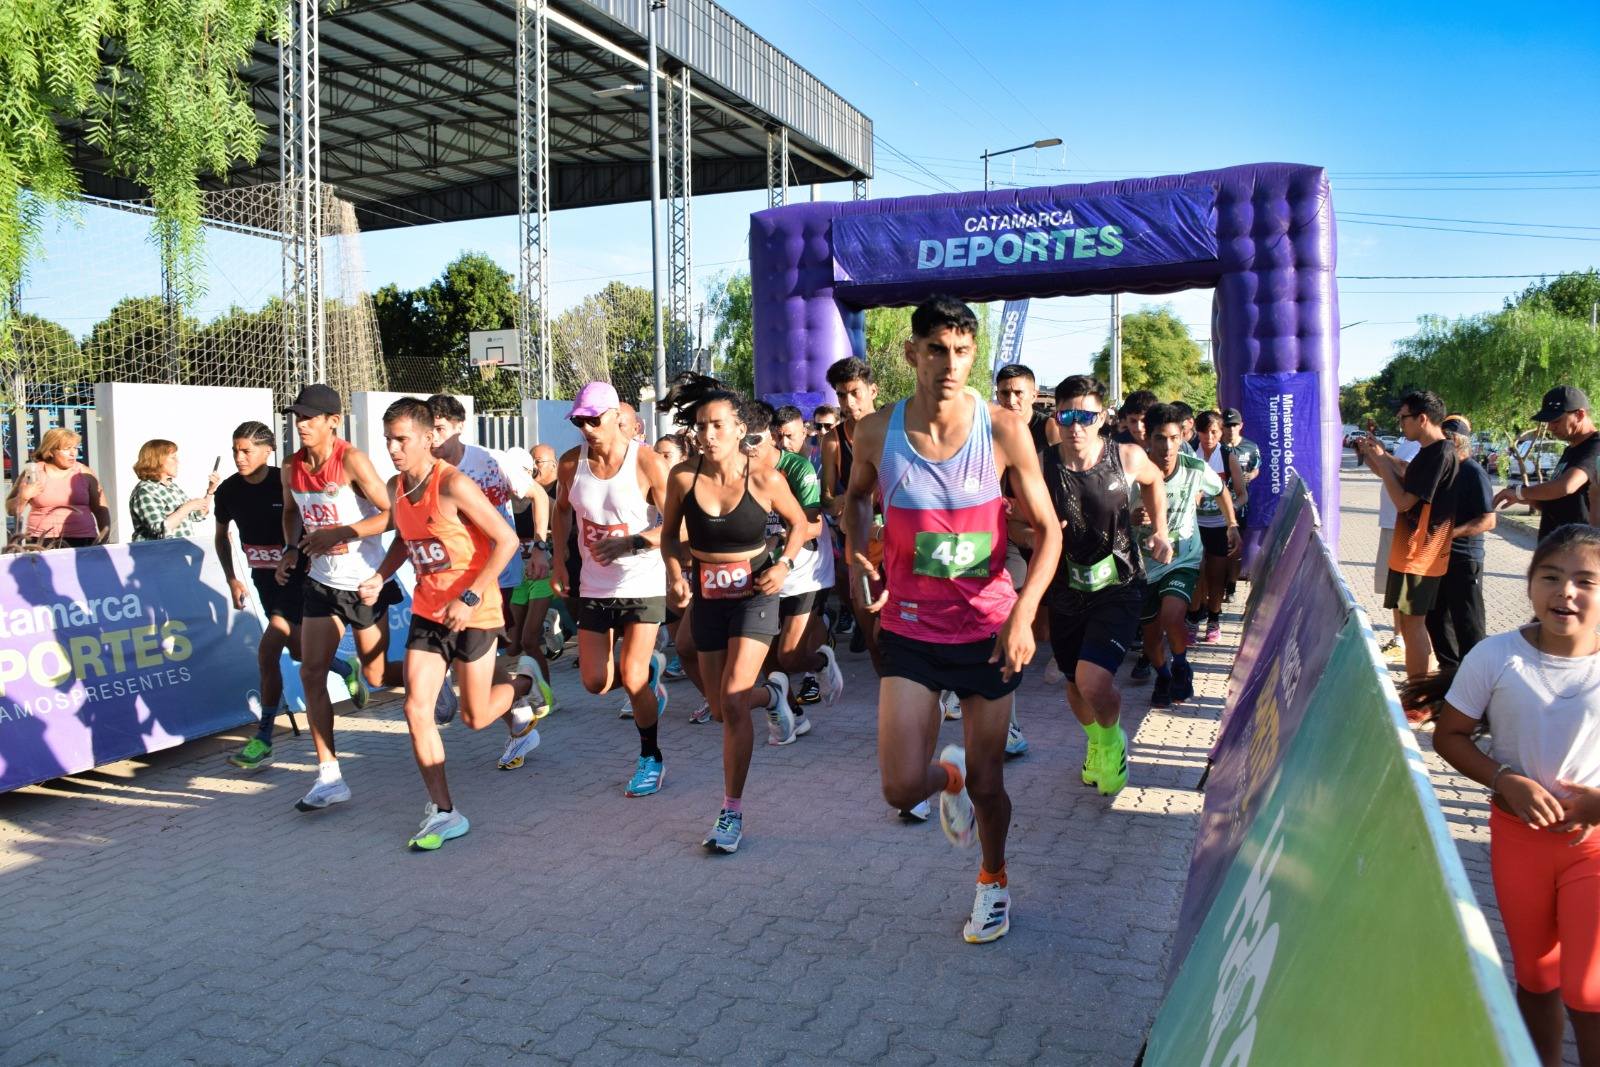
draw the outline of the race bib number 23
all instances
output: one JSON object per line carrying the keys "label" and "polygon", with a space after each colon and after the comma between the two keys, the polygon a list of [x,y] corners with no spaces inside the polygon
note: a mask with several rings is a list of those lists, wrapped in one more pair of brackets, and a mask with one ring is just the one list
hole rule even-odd
{"label": "race bib number 23", "polygon": [[993,536],[990,532],[950,533],[923,530],[915,535],[913,571],[917,575],[945,579],[984,577],[989,576]]}

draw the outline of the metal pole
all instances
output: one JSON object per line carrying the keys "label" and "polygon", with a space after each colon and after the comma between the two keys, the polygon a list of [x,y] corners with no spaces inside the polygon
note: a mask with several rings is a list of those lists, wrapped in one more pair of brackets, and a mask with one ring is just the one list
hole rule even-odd
{"label": "metal pole", "polygon": [[1120,404],[1122,397],[1122,327],[1120,309],[1120,294],[1114,293],[1111,297],[1111,341],[1109,394],[1112,403]]}
{"label": "metal pole", "polygon": [[982,155],[983,167],[983,173],[984,191],[990,190],[989,165],[989,154],[987,149]]}
{"label": "metal pole", "polygon": [[661,169],[659,107],[659,84],[657,50],[657,12],[665,7],[665,0],[650,0],[647,16],[650,162],[654,359],[654,384],[656,399],[656,436],[666,432],[665,413],[660,402],[667,392],[663,299],[664,267],[661,236]]}

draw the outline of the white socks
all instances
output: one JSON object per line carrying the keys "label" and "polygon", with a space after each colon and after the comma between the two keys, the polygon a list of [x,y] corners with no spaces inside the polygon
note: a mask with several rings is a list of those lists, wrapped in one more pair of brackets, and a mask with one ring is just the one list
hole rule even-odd
{"label": "white socks", "polygon": [[339,781],[342,777],[338,760],[335,759],[319,763],[318,770],[318,784],[329,784]]}

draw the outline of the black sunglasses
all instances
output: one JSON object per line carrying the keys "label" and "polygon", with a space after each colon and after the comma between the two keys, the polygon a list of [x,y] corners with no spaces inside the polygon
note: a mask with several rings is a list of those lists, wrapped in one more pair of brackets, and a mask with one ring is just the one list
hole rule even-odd
{"label": "black sunglasses", "polygon": [[569,420],[574,426],[581,427],[596,428],[600,426],[603,420],[603,416],[573,416]]}

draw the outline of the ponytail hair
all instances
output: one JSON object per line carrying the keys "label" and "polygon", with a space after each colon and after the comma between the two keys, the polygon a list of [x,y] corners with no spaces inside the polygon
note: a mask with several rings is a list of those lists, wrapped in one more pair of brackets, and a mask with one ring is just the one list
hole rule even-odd
{"label": "ponytail hair", "polygon": [[276,441],[274,432],[266,424],[252,420],[241,424],[233,431],[232,440],[246,439],[257,445],[263,445],[271,449],[275,449]]}
{"label": "ponytail hair", "polygon": [[718,379],[690,371],[685,371],[677,375],[662,401],[662,405],[673,412],[674,422],[686,428],[693,428],[699,410],[706,404],[721,401],[729,403],[736,418],[748,425],[749,415],[746,399],[739,393],[724,386]]}

